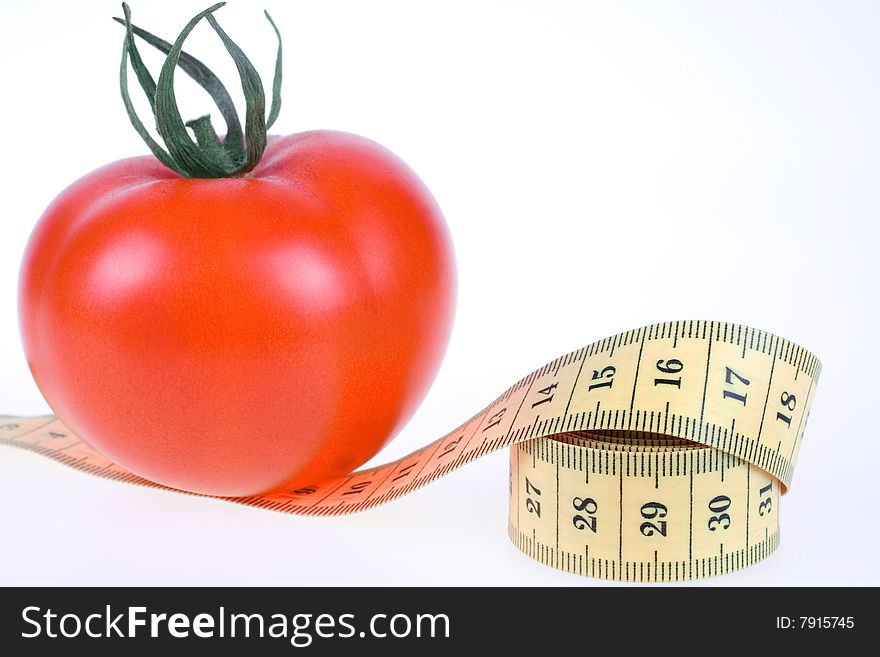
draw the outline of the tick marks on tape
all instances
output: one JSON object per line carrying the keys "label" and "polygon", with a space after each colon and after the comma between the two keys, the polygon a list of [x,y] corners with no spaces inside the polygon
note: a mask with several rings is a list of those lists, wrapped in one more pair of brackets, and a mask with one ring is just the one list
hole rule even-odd
{"label": "tick marks on tape", "polygon": [[[821,366],[810,352],[774,334],[735,324],[705,321],[681,321],[656,324],[612,336],[560,357],[521,379],[481,412],[445,436],[399,460],[312,486],[229,501],[285,512],[315,515],[337,515],[371,508],[406,494],[491,451],[511,446],[509,535],[518,548],[541,562],[571,573],[628,581],[674,581],[721,574],[750,565],[771,553],[779,543],[779,499],[790,484]],[[0,441],[40,453],[97,476],[160,487],[115,465],[77,438],[55,417],[28,418],[8,416],[0,419]]]}

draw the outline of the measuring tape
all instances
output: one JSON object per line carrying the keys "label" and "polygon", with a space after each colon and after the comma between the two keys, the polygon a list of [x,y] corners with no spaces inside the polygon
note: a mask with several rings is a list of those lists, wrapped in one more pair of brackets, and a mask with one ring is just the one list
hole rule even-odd
{"label": "measuring tape", "polygon": [[[491,451],[510,446],[509,536],[519,549],[540,562],[572,573],[625,581],[679,581],[731,572],[761,560],[778,546],[780,497],[789,486],[821,366],[817,358],[806,350],[773,334],[739,325],[707,321],[665,322],[622,333],[562,356],[520,380],[479,413],[447,435],[397,461],[312,486],[251,497],[223,499],[260,508],[305,515],[338,515],[372,508],[406,494]],[[163,488],[112,463],[74,435],[57,417],[0,417],[0,442],[40,453],[75,468],[105,478]]]}

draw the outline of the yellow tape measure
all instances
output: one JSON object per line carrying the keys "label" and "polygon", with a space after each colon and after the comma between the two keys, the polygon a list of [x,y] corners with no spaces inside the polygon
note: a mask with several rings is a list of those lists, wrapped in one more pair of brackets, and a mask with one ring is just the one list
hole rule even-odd
{"label": "yellow tape measure", "polygon": [[[519,549],[541,562],[572,573],[626,581],[677,581],[729,572],[752,564],[771,553],[778,544],[780,496],[789,486],[821,366],[817,358],[796,344],[766,332],[724,322],[684,321],[656,324],[610,337],[554,360],[516,383],[485,409],[446,436],[396,461],[313,486],[253,497],[224,499],[271,510],[308,515],[335,515],[364,510],[402,496],[491,451],[511,445],[509,535]],[[163,488],[110,462],[78,438],[55,417],[1,417],[0,442],[29,449],[96,476]]]}

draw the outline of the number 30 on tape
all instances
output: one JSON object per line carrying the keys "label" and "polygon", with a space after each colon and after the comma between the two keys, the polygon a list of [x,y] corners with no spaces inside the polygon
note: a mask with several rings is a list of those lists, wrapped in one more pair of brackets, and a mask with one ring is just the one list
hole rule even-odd
{"label": "number 30 on tape", "polygon": [[[821,366],[817,358],[803,348],[767,332],[724,322],[678,321],[651,325],[607,338],[560,357],[517,382],[480,413],[445,436],[397,461],[303,488],[229,501],[284,512],[313,515],[337,515],[371,508],[401,496],[491,451],[510,446],[509,535],[519,549],[542,563],[576,574],[627,581],[677,581],[722,574],[748,566],[770,554],[778,546],[780,497],[790,483]],[[0,420],[0,442],[34,451],[97,476],[162,488],[113,464],[75,436],[54,416],[29,418],[4,416]]]}

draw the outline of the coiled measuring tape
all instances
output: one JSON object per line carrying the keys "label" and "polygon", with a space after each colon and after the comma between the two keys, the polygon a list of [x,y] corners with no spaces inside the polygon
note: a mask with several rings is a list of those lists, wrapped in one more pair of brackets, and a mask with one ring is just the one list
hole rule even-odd
{"label": "coiled measuring tape", "polygon": [[[509,536],[518,548],[540,562],[572,573],[626,581],[677,581],[720,574],[743,568],[764,558],[778,546],[780,497],[789,486],[821,366],[815,355],[780,337],[744,326],[713,321],[682,321],[656,324],[615,335],[558,358],[520,380],[479,413],[442,438],[394,462],[309,487],[244,498],[223,498],[242,504],[294,514],[336,515],[364,510],[400,497],[491,451],[510,446]],[[0,417],[0,442],[40,453],[75,468],[105,478],[163,488],[112,463],[72,433],[55,417]]]}

